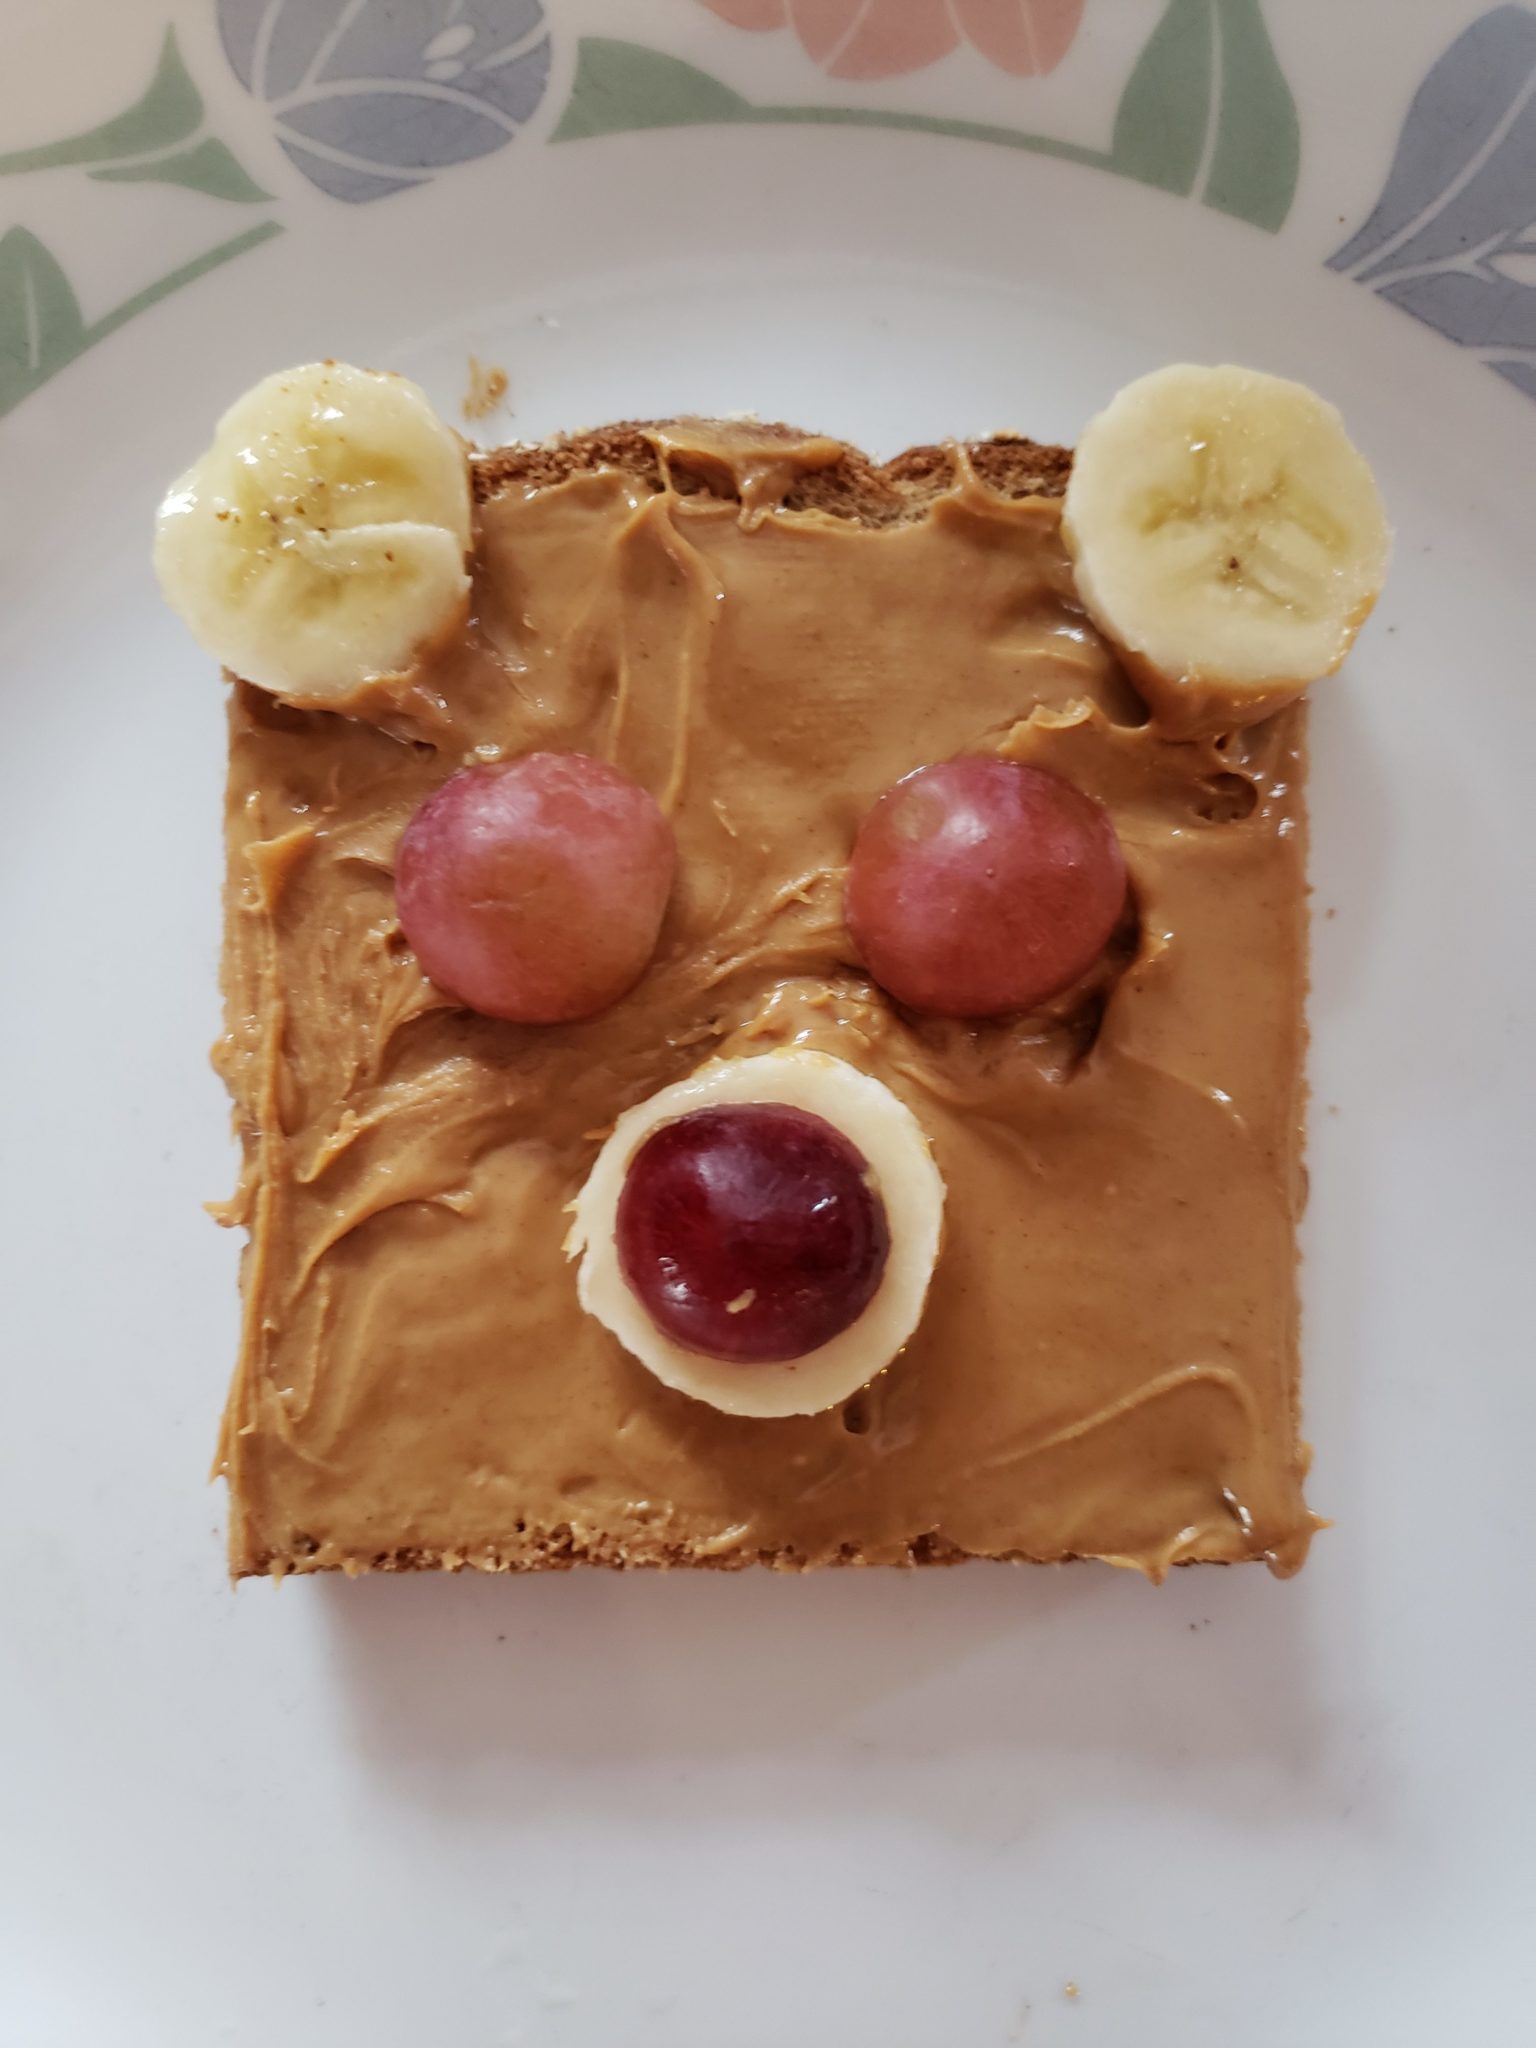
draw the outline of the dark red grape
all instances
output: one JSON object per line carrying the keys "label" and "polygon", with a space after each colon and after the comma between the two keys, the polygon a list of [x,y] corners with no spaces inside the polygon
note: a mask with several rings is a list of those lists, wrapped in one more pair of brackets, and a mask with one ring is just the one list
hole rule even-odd
{"label": "dark red grape", "polygon": [[617,1249],[623,1275],[661,1332],[688,1351],[742,1363],[792,1360],[817,1349],[854,1323],[876,1293],[890,1248],[886,1214],[860,1154],[844,1135],[819,1116],[786,1105],[766,1103],[701,1108],[658,1128],[639,1148],[630,1164],[617,1212]]}
{"label": "dark red grape", "polygon": [[449,778],[414,814],[400,841],[394,878],[399,921],[429,979],[477,1012],[522,1023],[547,1024],[587,1017],[614,1002],[638,980],[654,950],[678,860],[672,829],[651,795],[613,767],[582,754],[534,753],[504,765],[465,768]]}
{"label": "dark red grape", "polygon": [[1030,1009],[1068,985],[1089,967],[1105,945],[1124,907],[1127,874],[1115,829],[1101,804],[1047,770],[980,754],[919,768],[880,797],[859,828],[847,875],[844,912],[850,933],[873,979],[911,1009],[974,1018]]}

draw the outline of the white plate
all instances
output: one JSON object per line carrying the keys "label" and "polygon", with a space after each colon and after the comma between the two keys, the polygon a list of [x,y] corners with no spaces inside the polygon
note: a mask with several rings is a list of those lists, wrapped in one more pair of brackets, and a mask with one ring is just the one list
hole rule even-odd
{"label": "white plate", "polygon": [[[1089,0],[1071,47],[1072,0],[569,0],[360,0],[56,0],[3,20],[0,194],[0,704],[4,704],[0,1529],[0,2039],[19,2048],[354,2048],[752,2048],[1084,2043],[1207,2048],[1529,2039],[1536,1867],[1533,1352],[1532,572],[1536,562],[1536,11],[1443,1],[1268,1],[1274,63],[1255,34],[1258,0]],[[1195,1569],[1158,1590],[1107,1570],[327,1583],[226,1587],[220,1494],[202,1488],[235,1335],[235,1248],[198,1210],[232,1175],[223,1101],[203,1057],[216,1026],[221,702],[209,667],[156,602],[146,560],[152,503],[230,396],[269,368],[326,352],[413,371],[454,412],[472,353],[511,372],[500,438],[638,414],[749,408],[894,449],[1005,425],[1066,440],[1117,383],[1169,357],[1235,358],[1305,378],[1339,401],[1376,467],[1400,534],[1389,595],[1315,719],[1316,967],[1305,1351],[1314,1504],[1338,1519],[1298,1581]],[[173,15],[177,51],[146,111],[72,144],[142,93]],[[967,121],[1071,143],[1109,166],[952,131]],[[1384,217],[1331,270],[1385,188]]]}

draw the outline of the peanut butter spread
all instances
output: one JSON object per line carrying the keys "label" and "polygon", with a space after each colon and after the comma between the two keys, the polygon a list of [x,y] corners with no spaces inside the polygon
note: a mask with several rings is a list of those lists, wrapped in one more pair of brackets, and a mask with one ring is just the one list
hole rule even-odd
{"label": "peanut butter spread", "polygon": [[[246,1157],[227,1220],[248,1226],[243,1342],[222,1439],[236,1573],[341,1567],[887,1562],[1094,1555],[1160,1575],[1175,1561],[1260,1558],[1294,1571],[1311,1537],[1297,1429],[1294,1227],[1303,1192],[1304,712],[1297,706],[1228,741],[1162,739],[1077,604],[1052,495],[1017,493],[1039,451],[1013,443],[906,458],[907,497],[877,512],[837,497],[853,456],[839,442],[685,422],[628,436],[644,460],[513,451],[481,460],[472,620],[405,678],[360,692],[341,713],[300,713],[242,684],[234,690],[228,815],[227,1028],[218,1053]],[[884,1079],[926,1127],[948,1189],[944,1245],[923,1320],[909,1348],[850,1405],[810,1418],[739,1420],[664,1388],[581,1309],[563,1246],[569,1205],[616,1115],[717,1054],[746,1056],[792,1042],[826,1050]],[[470,1015],[424,981],[393,914],[392,854],[412,809],[458,767],[538,748],[582,750],[612,760],[656,794],[677,829],[680,875],[653,964],[631,995],[579,1025],[520,1027]],[[1109,806],[1133,879],[1125,926],[1097,969],[1042,1014],[978,1024],[903,1015],[858,971],[840,915],[843,868],[860,815],[912,767],[980,747],[1056,769]]]}

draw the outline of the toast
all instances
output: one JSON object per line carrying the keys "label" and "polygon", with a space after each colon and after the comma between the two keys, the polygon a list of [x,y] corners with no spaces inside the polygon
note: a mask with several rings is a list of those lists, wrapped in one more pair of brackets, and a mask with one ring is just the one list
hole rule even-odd
{"label": "toast", "polygon": [[[1102,1558],[1160,1576],[1174,1563],[1260,1559],[1294,1570],[1312,1533],[1298,1425],[1295,1224],[1304,1199],[1305,707],[1206,740],[1165,738],[1078,602],[1059,527],[1070,452],[1015,437],[912,449],[881,465],[839,440],[752,422],[636,422],[476,456],[473,615],[413,668],[340,711],[301,711],[239,683],[230,704],[223,1072],[245,1163],[225,1220],[246,1225],[243,1336],[218,1461],[230,1485],[233,1572],[854,1564]],[[789,1044],[834,1051],[884,1081],[920,1118],[948,1188],[945,1243],[921,1326],[888,1369],[836,1410],[766,1422],[724,1414],[661,1385],[578,1305],[564,1245],[568,1209],[616,1117],[703,1062]],[[454,768],[540,748],[603,753],[649,789],[673,788],[681,871],[654,960],[632,995],[580,1024],[520,1026],[469,1013],[426,981],[394,917],[391,867],[405,821]],[[973,1023],[903,1012],[862,972],[841,917],[841,879],[856,822],[884,788],[918,765],[980,748],[1057,771],[1100,799],[1116,823],[1132,879],[1126,918],[1094,970],[1033,1014]]]}

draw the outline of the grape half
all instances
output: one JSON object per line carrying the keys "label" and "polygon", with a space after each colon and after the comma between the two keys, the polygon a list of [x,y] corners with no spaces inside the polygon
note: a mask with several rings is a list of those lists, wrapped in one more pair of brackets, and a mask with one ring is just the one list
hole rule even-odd
{"label": "grape half", "polygon": [[900,1002],[914,1009],[961,1017],[979,1017],[1028,1010],[1069,985],[1097,959],[1123,910],[1127,884],[1123,855],[1112,823],[1103,807],[1074,785],[1043,769],[979,754],[919,768],[880,797],[859,828],[846,880],[845,917],[851,935],[872,977]]}
{"label": "grape half", "polygon": [[822,1118],[787,1105],[766,1103],[700,1109],[663,1125],[646,1140],[630,1163],[617,1211],[617,1247],[622,1274],[661,1332],[691,1352],[744,1364],[802,1358],[851,1326],[875,1296],[891,1244],[886,1215],[863,1158],[847,1138]]}
{"label": "grape half", "polygon": [[520,1023],[549,1024],[584,1018],[612,1004],[638,980],[654,950],[677,866],[673,831],[652,796],[626,776],[592,756],[536,752],[505,765],[465,768],[452,776],[416,810],[401,839],[394,876],[400,925],[432,982],[475,1011]]}

